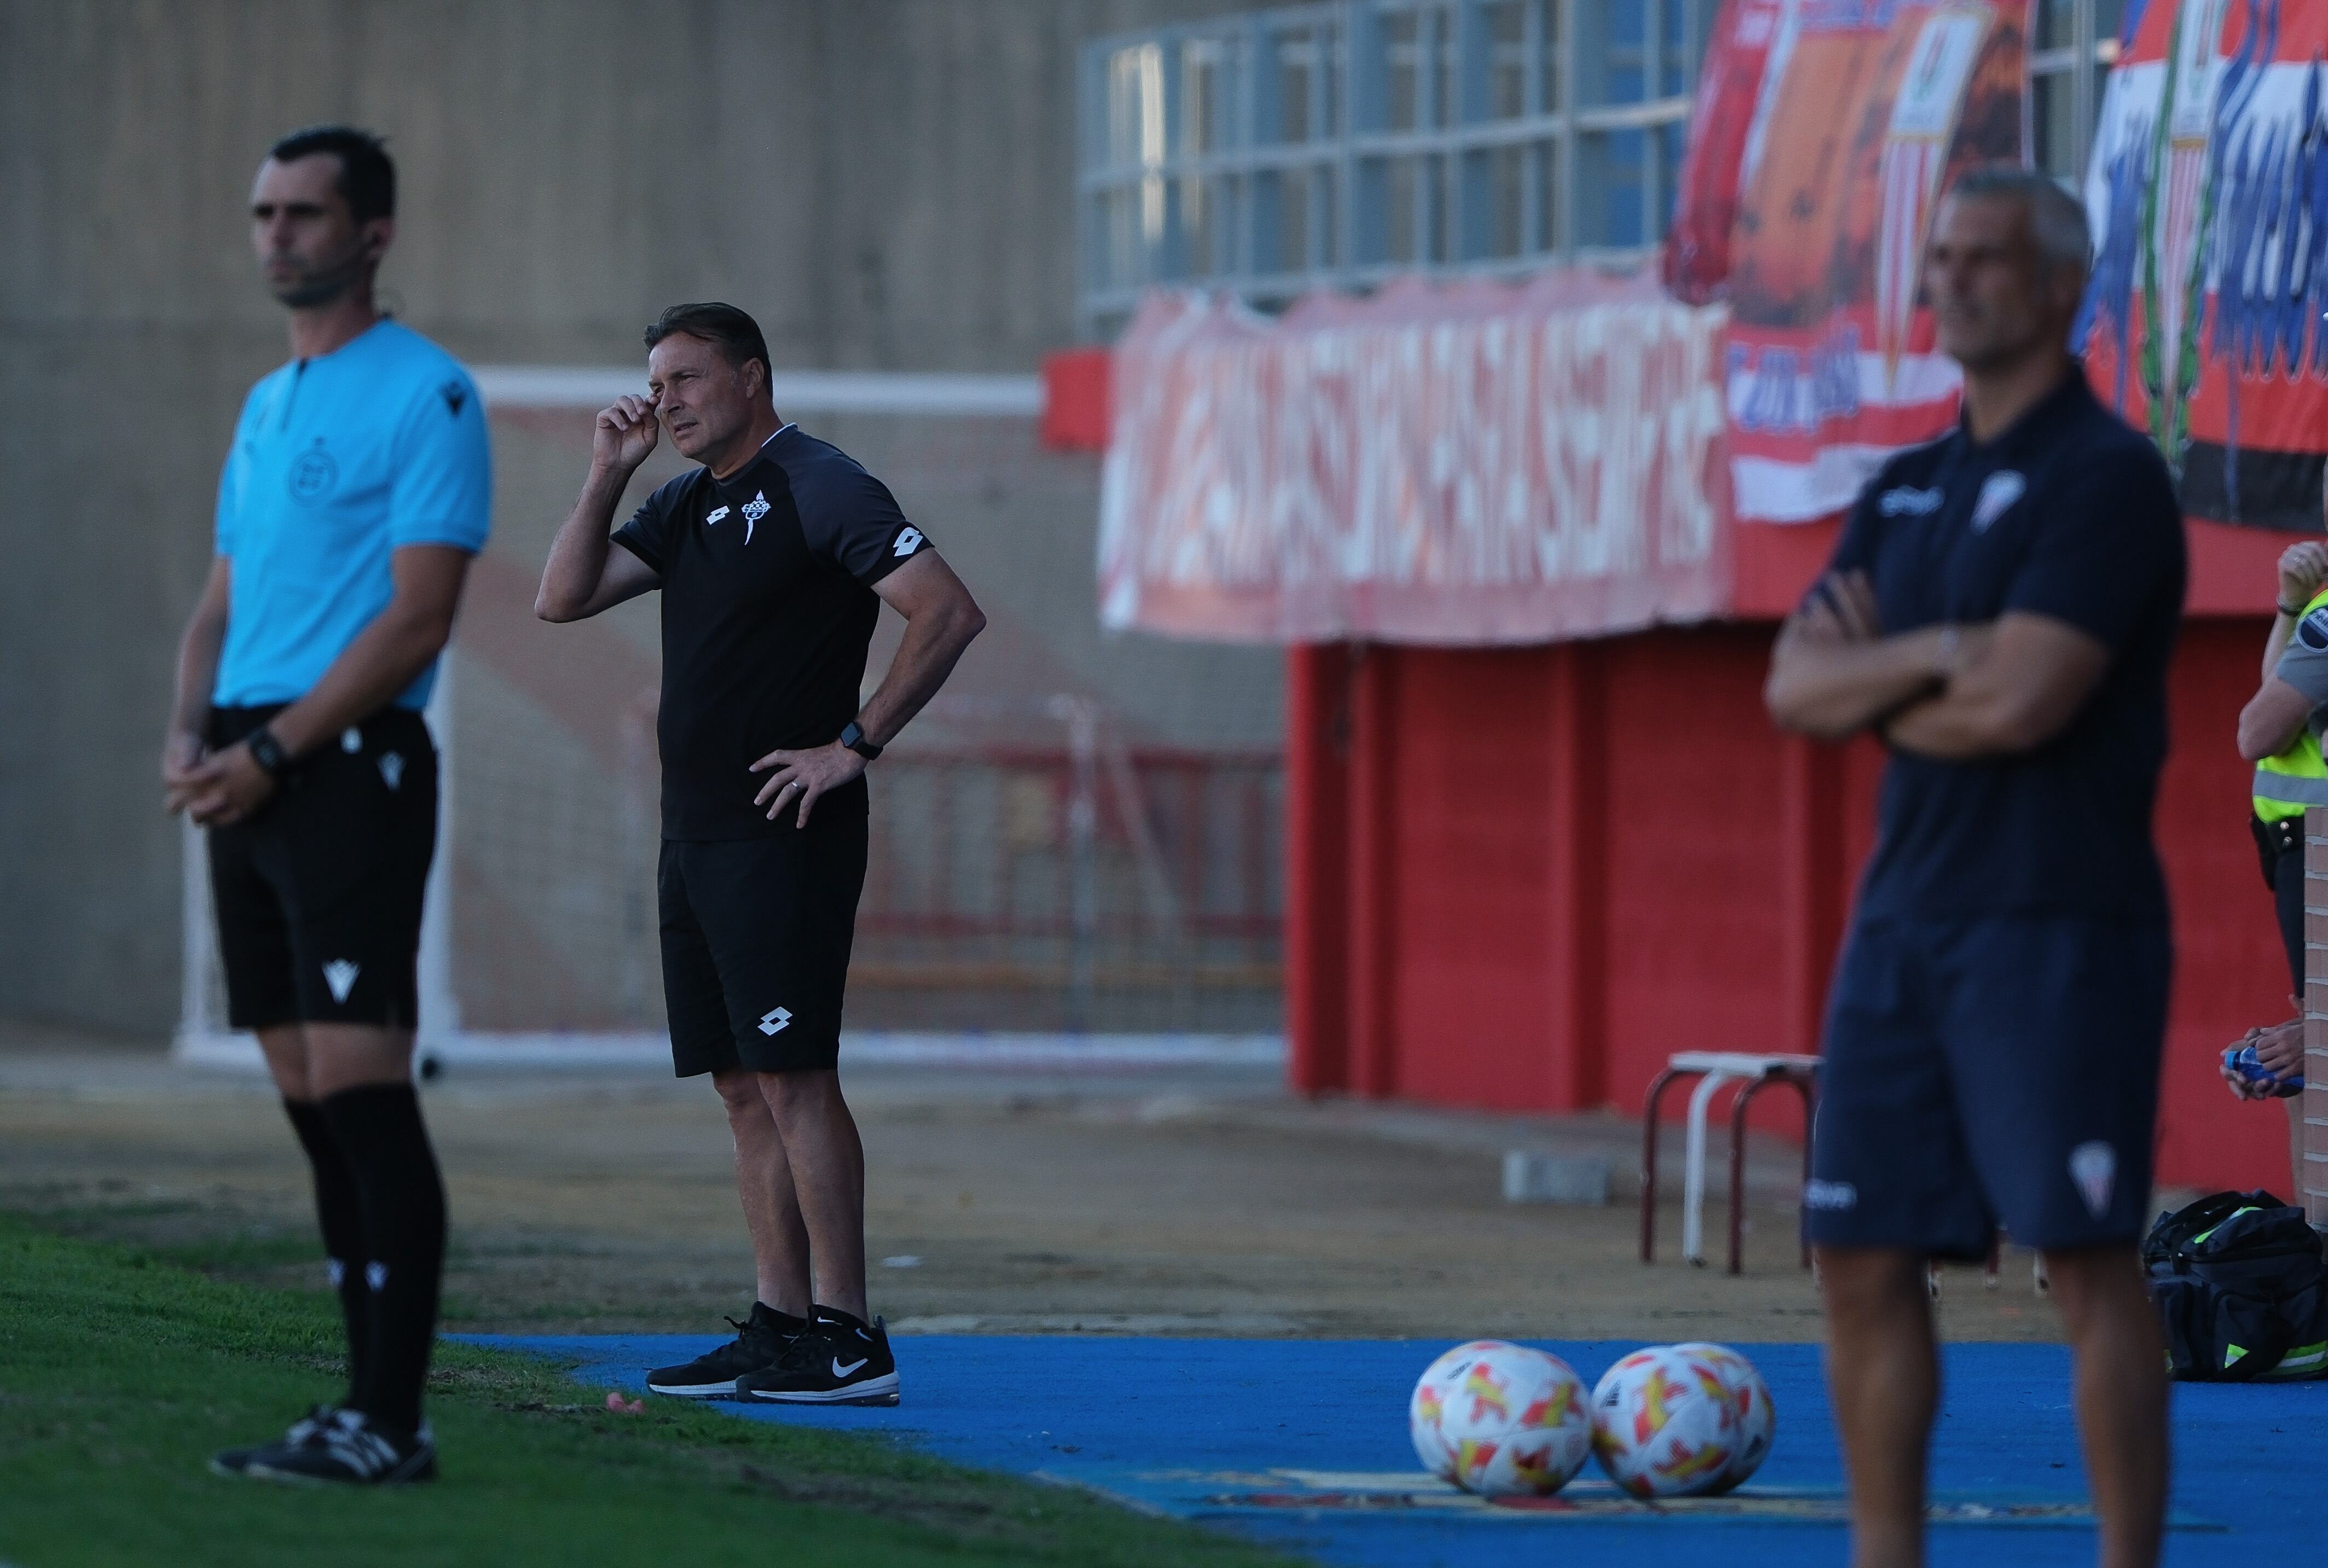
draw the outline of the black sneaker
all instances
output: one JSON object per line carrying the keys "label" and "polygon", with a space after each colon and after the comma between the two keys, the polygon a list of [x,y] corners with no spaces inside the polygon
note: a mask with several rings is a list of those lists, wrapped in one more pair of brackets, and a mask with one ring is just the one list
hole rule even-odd
{"label": "black sneaker", "polygon": [[256,1459],[281,1451],[303,1448],[316,1441],[335,1413],[334,1408],[317,1404],[293,1424],[281,1438],[268,1443],[229,1449],[213,1455],[208,1466],[212,1472],[222,1476],[243,1477]]}
{"label": "black sneaker", "polygon": [[807,1326],[805,1321],[756,1302],[746,1321],[726,1319],[738,1331],[736,1339],[687,1364],[650,1370],[646,1386],[654,1393],[680,1397],[711,1398],[737,1395],[738,1377],[774,1366]]}
{"label": "black sneaker", "polygon": [[899,1404],[899,1380],[882,1319],[869,1324],[836,1310],[819,1306],[812,1321],[773,1367],[737,1379],[737,1396],[780,1403],[893,1405]]}
{"label": "black sneaker", "polygon": [[297,1448],[275,1448],[252,1458],[244,1473],[255,1479],[297,1483],[368,1485],[392,1485],[430,1481],[437,1475],[431,1428],[424,1422],[417,1432],[406,1433],[372,1422],[361,1412],[343,1409],[335,1412],[312,1441]]}

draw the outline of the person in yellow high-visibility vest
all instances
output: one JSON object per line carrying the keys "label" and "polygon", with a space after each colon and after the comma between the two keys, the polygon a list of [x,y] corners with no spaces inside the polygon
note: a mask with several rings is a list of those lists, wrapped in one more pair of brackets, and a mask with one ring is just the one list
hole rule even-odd
{"label": "person in yellow high-visibility vest", "polygon": [[[2273,891],[2297,1018],[2252,1033],[2242,1043],[2255,1046],[2258,1064],[2280,1079],[2301,1075],[2305,1065],[2302,1019],[2305,981],[2304,813],[2308,805],[2328,806],[2328,760],[2324,762],[2320,732],[2328,723],[2328,544],[2308,541],[2292,546],[2278,559],[2276,612],[2265,648],[2260,687],[2240,714],[2237,740],[2242,757],[2255,764],[2252,827],[2266,882]],[[2292,1168],[2300,1195],[2303,1161],[2302,1096],[2288,1097]],[[2234,1094],[2245,1099],[2265,1094],[2226,1063],[2221,1073]]]}

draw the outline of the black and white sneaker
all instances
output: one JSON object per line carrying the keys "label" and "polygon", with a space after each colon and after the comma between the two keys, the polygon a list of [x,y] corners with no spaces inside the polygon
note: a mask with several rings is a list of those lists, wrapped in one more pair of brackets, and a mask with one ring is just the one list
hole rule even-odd
{"label": "black and white sneaker", "polygon": [[369,1485],[396,1485],[434,1480],[437,1473],[431,1428],[424,1422],[417,1432],[408,1433],[373,1423],[361,1412],[343,1408],[335,1412],[312,1441],[296,1448],[270,1450],[251,1459],[244,1473],[255,1479],[295,1483]]}
{"label": "black and white sneaker", "polygon": [[318,1440],[324,1427],[329,1424],[336,1413],[333,1407],[316,1405],[287,1429],[282,1437],[269,1443],[234,1448],[220,1451],[208,1463],[211,1472],[227,1477],[244,1477],[252,1463],[262,1456],[273,1456],[280,1451],[301,1449]]}
{"label": "black and white sneaker", "polygon": [[819,1306],[810,1325],[773,1367],[737,1380],[737,1396],[780,1403],[888,1405],[899,1404],[899,1380],[883,1320],[878,1318],[870,1324],[838,1310]]}
{"label": "black and white sneaker", "polygon": [[807,1326],[806,1321],[756,1302],[746,1321],[726,1319],[739,1332],[735,1339],[687,1364],[650,1370],[646,1386],[654,1393],[680,1397],[713,1398],[737,1395],[738,1377],[774,1366]]}

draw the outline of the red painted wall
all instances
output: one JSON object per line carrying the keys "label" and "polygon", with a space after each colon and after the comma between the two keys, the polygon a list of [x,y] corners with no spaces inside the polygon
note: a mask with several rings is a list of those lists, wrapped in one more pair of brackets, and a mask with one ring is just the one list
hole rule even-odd
{"label": "red painted wall", "polygon": [[[1639,1108],[1647,1081],[1673,1050],[1815,1050],[1818,1015],[1854,881],[1873,839],[1879,749],[1821,747],[1774,731],[1759,701],[1772,628],[1736,624],[1521,650],[1303,647],[1291,653],[1289,1015],[1297,1085],[1500,1109]],[[2235,716],[2255,683],[2264,623],[2229,616],[2187,622],[2171,686],[2175,739],[2156,819],[2175,904],[2179,959],[2161,1132],[2161,1181],[2186,1186],[2277,1186],[2287,1179],[2284,1112],[2231,1102],[2214,1074],[2214,1053],[2250,1025],[2286,1016],[2284,965],[2245,823],[2248,771],[2230,744]],[[1757,1124],[1795,1135],[1798,1113],[1768,1097]]]}

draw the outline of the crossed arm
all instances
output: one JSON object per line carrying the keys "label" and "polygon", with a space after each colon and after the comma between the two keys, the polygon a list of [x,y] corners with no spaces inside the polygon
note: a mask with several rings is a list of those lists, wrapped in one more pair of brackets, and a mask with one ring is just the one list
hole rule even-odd
{"label": "crossed arm", "polygon": [[1766,706],[1779,727],[1819,739],[1838,740],[1870,728],[1900,749],[1938,759],[1959,760],[2025,752],[2042,745],[2062,730],[2099,682],[2110,653],[2101,641],[2056,617],[2009,611],[1993,623],[1931,626],[1886,636],[1882,629],[1872,587],[1862,572],[1845,572],[1826,577],[1780,631],[1765,689]]}

